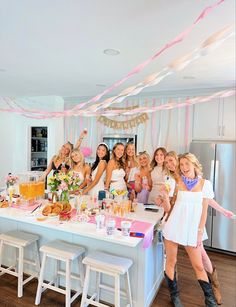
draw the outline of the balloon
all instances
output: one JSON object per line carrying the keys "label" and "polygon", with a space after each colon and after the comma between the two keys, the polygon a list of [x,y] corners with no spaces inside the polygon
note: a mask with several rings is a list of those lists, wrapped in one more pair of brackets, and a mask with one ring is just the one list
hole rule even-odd
{"label": "balloon", "polygon": [[81,151],[84,156],[85,157],[89,157],[92,153],[92,149],[89,147],[81,147]]}

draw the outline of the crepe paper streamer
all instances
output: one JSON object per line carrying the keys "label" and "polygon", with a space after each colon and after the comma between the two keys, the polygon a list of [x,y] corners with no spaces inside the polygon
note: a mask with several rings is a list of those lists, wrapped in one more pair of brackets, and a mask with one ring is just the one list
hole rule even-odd
{"label": "crepe paper streamer", "polygon": [[[161,72],[154,74],[150,75],[143,80],[145,81],[140,82],[135,86],[130,87],[122,91],[118,96],[114,96],[110,98],[108,103],[105,104],[105,107],[102,102],[97,109],[97,111],[103,107],[104,108],[109,106],[113,103],[121,102],[126,98],[133,95],[136,95],[141,92],[144,88],[156,85],[160,82],[166,77],[174,72],[179,71],[183,69],[192,62],[196,60],[200,57],[205,55],[211,50],[213,50],[224,42],[228,38],[234,35],[234,29],[232,24],[225,27],[219,31],[210,36],[210,39],[205,40],[200,46],[200,48],[196,48],[191,52],[187,54],[176,59],[169,64],[169,66],[164,68]],[[126,94],[126,96],[119,97]]]}
{"label": "crepe paper streamer", "polygon": [[[101,94],[97,95],[88,101],[79,104],[70,110],[58,112],[46,112],[34,110],[25,110],[25,114],[19,109],[13,107],[12,111],[5,109],[7,113],[8,112],[14,112],[19,114],[23,114],[28,117],[35,118],[46,118],[66,116],[71,116],[75,114],[75,111],[79,111],[85,106],[89,104],[94,103],[98,101],[106,94],[110,93],[114,89],[125,82],[127,80],[134,75],[140,72],[149,64],[162,54],[165,51],[184,40],[198,23],[201,21],[217,7],[222,4],[226,0],[220,0],[212,5],[208,6],[204,9],[193,23],[176,37],[171,41],[167,43],[156,53],[154,55],[137,66],[130,72],[124,77],[102,92]],[[43,115],[36,115],[38,116],[29,115],[34,113]],[[78,112],[77,115],[82,115],[83,112]],[[26,113],[30,113],[27,116]]]}
{"label": "crepe paper streamer", "polygon": [[163,52],[172,47],[176,44],[182,42],[188,35],[198,23],[204,19],[211,11],[223,3],[226,0],[219,0],[214,4],[210,6],[208,6],[202,11],[198,17],[193,23],[191,26],[186,29],[175,38],[162,47],[157,53],[137,66],[123,78],[105,90],[100,94],[94,97],[87,102],[88,103],[92,103],[96,102],[102,98],[105,94],[107,94],[117,87],[122,84],[132,76],[142,71],[149,63],[153,61],[163,53]]}
{"label": "crepe paper streamer", "polygon": [[[181,57],[174,61],[169,65],[172,70],[181,70],[191,62],[190,58],[192,53],[193,59],[197,59],[201,54],[201,56],[207,54],[202,52],[203,49],[206,48],[210,49],[213,44],[215,49],[216,45],[217,47],[225,40],[233,35],[233,29],[232,25],[230,25],[225,27],[211,36],[210,39],[205,40],[201,47],[194,50],[193,52]],[[111,97],[105,100],[105,107],[108,107],[111,103],[118,102],[122,102],[126,97],[141,91],[143,88],[154,85],[158,83],[165,77],[172,73],[171,71],[168,71],[169,67],[165,67],[160,73],[153,74],[145,78],[144,82],[139,82],[138,85],[134,86],[120,92],[128,94],[127,96],[119,96],[121,95]],[[75,113],[71,110],[67,110],[64,112],[66,116],[78,116],[78,115],[90,117],[98,115],[98,110],[104,107],[104,102],[98,103],[87,110],[80,110]],[[20,108],[0,109],[0,111],[11,112],[15,112],[31,118],[36,116],[25,114],[26,109]],[[153,112],[153,110],[140,108],[130,112],[122,113],[125,115],[130,115],[145,111],[146,112]],[[50,117],[60,117],[62,112],[52,112]],[[41,115],[36,117],[36,118],[41,118],[43,119],[49,117]],[[165,105],[164,108],[174,108],[173,103],[171,106]],[[39,113],[40,111],[31,110],[30,113]],[[114,114],[121,114],[121,111],[113,111]],[[207,101],[209,98],[204,97],[201,102]],[[136,87],[143,83],[145,84],[145,86],[137,88]],[[185,105],[184,103],[179,105],[176,107],[181,107]],[[40,113],[47,114],[44,110]],[[109,113],[110,117],[112,115],[110,111]],[[105,114],[104,110],[103,113],[99,114]],[[150,82],[148,85],[148,80]],[[7,103],[9,107],[9,103],[7,102]]]}

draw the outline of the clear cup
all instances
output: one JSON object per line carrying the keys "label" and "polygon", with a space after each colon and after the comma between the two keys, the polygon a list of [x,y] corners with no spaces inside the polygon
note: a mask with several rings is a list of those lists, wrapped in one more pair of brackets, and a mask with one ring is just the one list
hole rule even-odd
{"label": "clear cup", "polygon": [[106,230],[106,234],[109,235],[113,235],[115,231],[116,223],[115,219],[110,219],[107,221]]}
{"label": "clear cup", "polygon": [[96,225],[96,229],[98,230],[103,228],[104,226],[105,219],[105,215],[99,214],[95,216]]}
{"label": "clear cup", "polygon": [[121,221],[121,227],[122,235],[124,236],[128,236],[130,235],[131,223],[130,221]]}

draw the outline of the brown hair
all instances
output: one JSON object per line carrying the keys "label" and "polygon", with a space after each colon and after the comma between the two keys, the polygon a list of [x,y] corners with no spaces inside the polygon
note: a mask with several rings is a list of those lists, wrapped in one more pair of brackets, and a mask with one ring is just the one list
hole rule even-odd
{"label": "brown hair", "polygon": [[[161,151],[164,155],[164,159],[167,153],[167,150],[163,147],[158,147],[155,151],[153,155],[153,157],[150,165],[152,170],[154,169],[154,168],[157,164],[156,159],[155,161],[155,157],[158,151]],[[165,166],[164,168],[164,162],[162,167],[164,171]]]}
{"label": "brown hair", "polygon": [[117,159],[115,153],[115,149],[120,145],[124,147],[125,147],[123,143],[119,142],[117,143],[113,146],[112,153],[112,160],[113,158],[116,162],[119,169],[121,168],[125,169],[124,155],[119,159]]}

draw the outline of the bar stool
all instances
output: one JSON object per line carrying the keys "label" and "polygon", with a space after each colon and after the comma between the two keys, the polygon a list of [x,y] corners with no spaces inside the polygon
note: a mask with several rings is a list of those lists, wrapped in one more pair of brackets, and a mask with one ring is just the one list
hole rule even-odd
{"label": "bar stool", "polygon": [[[40,261],[37,242],[40,236],[26,232],[15,230],[17,231],[10,231],[6,233],[0,235],[0,276],[6,273],[18,277],[18,297],[23,297],[23,286],[27,283],[34,278],[38,276],[40,269]],[[10,246],[15,247],[15,260],[14,264],[7,268],[2,268],[2,258],[3,250],[4,246]],[[24,280],[23,279],[23,275],[24,263],[30,264],[34,266],[36,272]],[[24,249],[32,245],[33,251],[33,256],[34,254],[33,260],[25,259],[24,256]],[[17,248],[19,253],[18,260],[17,258]],[[13,268],[16,271],[12,271]],[[17,261],[19,262],[17,266]]]}
{"label": "bar stool", "polygon": [[[131,259],[115,256],[102,252],[97,251],[90,254],[83,259],[83,262],[86,266],[86,272],[84,286],[81,303],[80,307],[84,307],[90,304],[94,306],[102,307],[109,306],[99,302],[100,296],[100,289],[108,290],[114,292],[115,300],[115,307],[120,307],[120,294],[125,295],[129,303],[126,305],[132,307],[132,300],[130,283],[129,274],[129,268],[132,266],[133,262]],[[95,270],[96,274],[96,292],[89,298],[87,298],[88,291],[90,279],[90,272]],[[101,283],[101,273],[109,275],[114,277],[115,281],[115,288],[102,284]],[[125,274],[126,288],[126,292],[120,290],[120,276]]]}
{"label": "bar stool", "polygon": [[[64,294],[66,302],[65,306],[69,307],[74,300],[81,294],[84,282],[84,273],[82,261],[82,256],[85,251],[83,247],[73,244],[59,240],[55,240],[41,247],[39,251],[43,253],[42,263],[37,290],[35,302],[35,305],[39,305],[41,300],[41,293],[47,289],[50,289],[60,293]],[[44,277],[46,262],[47,258],[51,258],[56,261],[55,270],[53,280],[49,281],[48,283],[44,282]],[[71,279],[79,280],[81,285],[77,292],[71,298]],[[73,260],[78,259],[79,274],[71,274],[71,265]],[[59,287],[59,279],[61,275],[65,277],[65,290]],[[65,262],[66,266],[66,270],[64,271],[60,269],[60,264],[59,260]]]}

